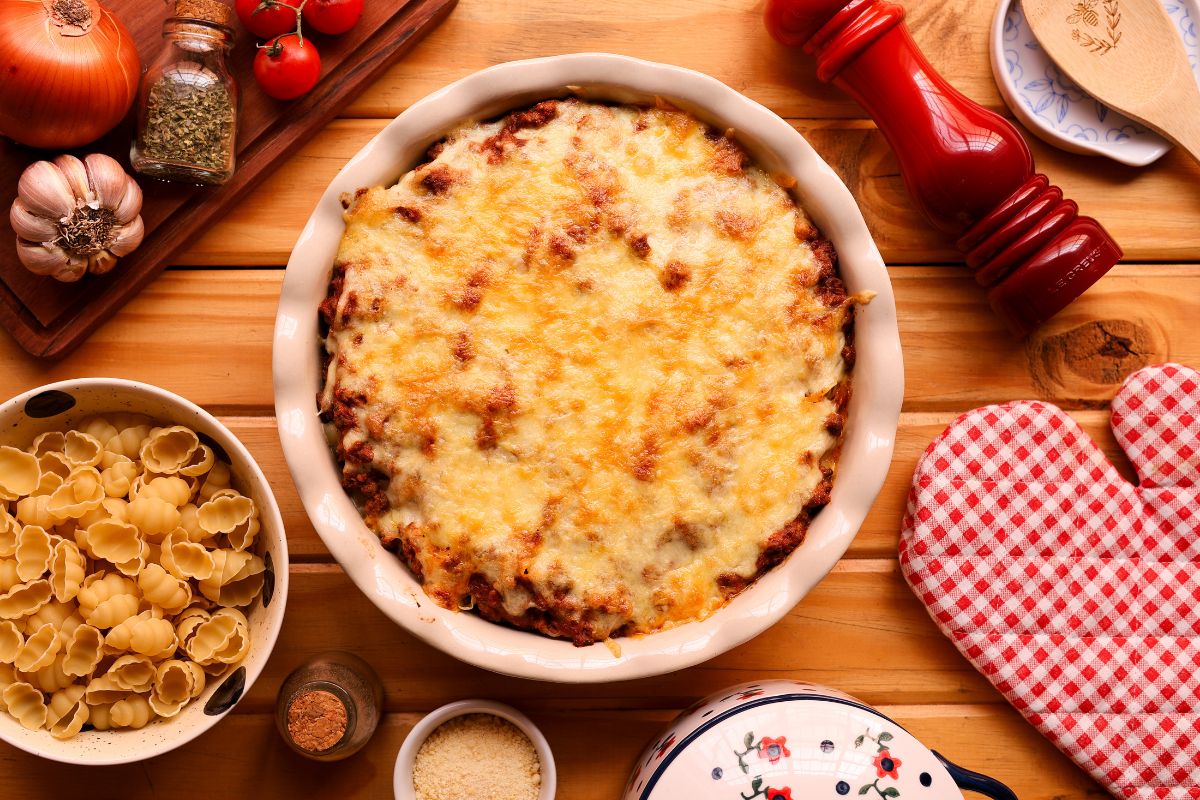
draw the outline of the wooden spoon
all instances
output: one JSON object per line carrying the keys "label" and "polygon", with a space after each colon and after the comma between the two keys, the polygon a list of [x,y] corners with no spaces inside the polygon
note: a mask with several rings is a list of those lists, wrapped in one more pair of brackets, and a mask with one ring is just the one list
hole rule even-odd
{"label": "wooden spoon", "polygon": [[1200,92],[1178,32],[1158,0],[1021,0],[1024,14],[1043,49],[1074,82],[1098,100],[1173,141],[1200,161]]}

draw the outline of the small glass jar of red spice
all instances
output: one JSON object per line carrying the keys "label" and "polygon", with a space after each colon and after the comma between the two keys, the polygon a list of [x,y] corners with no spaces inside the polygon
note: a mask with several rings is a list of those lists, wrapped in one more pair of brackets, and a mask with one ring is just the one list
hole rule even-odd
{"label": "small glass jar of red spice", "polygon": [[303,663],[286,678],[280,690],[277,703],[276,724],[282,737],[295,752],[314,760],[333,761],[345,758],[360,750],[372,736],[381,718],[383,705],[383,686],[376,672],[360,657],[346,652],[326,652],[314,656]]}
{"label": "small glass jar of red spice", "polygon": [[239,90],[225,60],[235,41],[230,7],[216,0],[176,0],[174,14],[163,23],[164,48],[143,76],[139,97],[137,134],[131,150],[131,164],[139,174],[170,180],[202,184],[224,184],[235,172]]}

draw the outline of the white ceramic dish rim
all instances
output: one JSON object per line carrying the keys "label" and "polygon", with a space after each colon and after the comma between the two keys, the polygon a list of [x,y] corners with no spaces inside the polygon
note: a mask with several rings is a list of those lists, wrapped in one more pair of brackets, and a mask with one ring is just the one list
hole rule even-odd
{"label": "white ceramic dish rim", "polygon": [[[1101,155],[1123,164],[1136,167],[1146,166],[1162,157],[1174,147],[1172,143],[1151,130],[1133,146],[1122,146],[1100,141],[1093,142],[1068,136],[1051,126],[1043,119],[1029,111],[1018,94],[1004,62],[1004,25],[1009,10],[1017,0],[999,0],[992,22],[990,34],[990,61],[994,79],[1001,94],[1011,111],[1039,138],[1056,147],[1070,152],[1088,155]],[[1191,0],[1181,0],[1193,17],[1200,6]],[[1091,97],[1083,89],[1085,97]]]}
{"label": "white ceramic dish rim", "polygon": [[[149,759],[175,749],[197,738],[227,716],[253,685],[267,664],[281,629],[288,593],[289,561],[285,531],[278,505],[267,479],[246,447],[226,426],[198,405],[172,392],[149,384],[118,378],[93,377],[59,381],[28,390],[0,404],[0,421],[16,408],[23,408],[29,399],[45,392],[60,391],[71,394],[86,390],[117,390],[150,397],[167,406],[174,406],[202,421],[204,432],[216,440],[236,464],[235,471],[247,475],[260,486],[267,501],[259,511],[263,532],[277,531],[279,540],[278,555],[272,556],[275,573],[274,591],[268,613],[274,620],[266,623],[266,637],[256,636],[252,642],[252,653],[241,665],[246,667],[245,683],[240,695],[225,711],[215,715],[198,713],[217,684],[211,683],[204,693],[185,709],[184,713],[192,712],[187,719],[176,718],[135,731],[116,731],[112,754],[99,755],[76,753],[79,738],[62,742],[54,739],[45,731],[26,731],[5,713],[0,712],[0,739],[31,754],[62,763],[95,766],[117,765]],[[164,732],[163,741],[153,740],[153,734]],[[187,420],[177,417],[167,421],[189,424]],[[18,736],[10,735],[11,721]]]}
{"label": "white ceramic dish rim", "polygon": [[[886,269],[854,199],[838,177],[796,130],[769,110],[709,76],[686,69],[621,56],[585,53],[506,63],[473,74],[422,99],[390,123],[341,170],[324,193],[292,252],[282,289],[274,341],[273,362],[277,417],[283,449],[300,497],[322,540],[354,581],[383,612],[423,640],[469,663],[514,676],[569,682],[621,680],[666,673],[704,661],[754,637],[783,617],[835,564],[848,547],[882,485],[891,458],[903,394],[903,370],[893,294]],[[857,318],[855,382],[841,461],[830,504],[814,520],[805,543],[789,558],[709,618],[643,637],[619,639],[619,654],[602,642],[580,649],[567,642],[490,623],[476,615],[445,610],[433,603],[399,560],[380,545],[340,486],[337,470],[317,418],[314,398],[320,381],[317,346],[316,307],[325,294],[330,270],[343,229],[341,194],[359,187],[392,183],[415,164],[426,148],[462,120],[486,118],[537,99],[568,94],[566,87],[586,87],[588,96],[623,102],[652,102],[657,95],[722,127],[735,126],[737,138],[764,167],[797,177],[796,195],[839,253],[842,274],[850,291],[872,290],[878,294]]]}
{"label": "white ceramic dish rim", "polygon": [[541,782],[537,800],[554,800],[556,792],[556,768],[552,752],[545,737],[531,720],[513,707],[493,701],[477,699],[468,699],[451,703],[438,708],[423,717],[410,731],[401,746],[395,764],[393,778],[395,800],[416,800],[413,782],[413,773],[416,756],[422,744],[437,727],[454,718],[471,714],[487,714],[501,718],[513,724],[529,738],[538,756],[541,769]]}

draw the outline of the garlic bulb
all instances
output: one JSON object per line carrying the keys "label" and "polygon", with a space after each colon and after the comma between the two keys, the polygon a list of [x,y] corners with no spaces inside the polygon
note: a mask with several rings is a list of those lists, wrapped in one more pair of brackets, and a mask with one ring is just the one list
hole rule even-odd
{"label": "garlic bulb", "polygon": [[36,161],[26,169],[19,180],[17,197],[10,210],[10,223],[17,236],[17,249],[20,260],[31,272],[67,282],[80,280],[87,272],[102,274],[112,270],[119,258],[132,252],[143,241],[144,229],[141,217],[142,193],[137,184],[114,159],[102,154],[90,154],[82,160],[70,155],[61,155],[51,161]]}

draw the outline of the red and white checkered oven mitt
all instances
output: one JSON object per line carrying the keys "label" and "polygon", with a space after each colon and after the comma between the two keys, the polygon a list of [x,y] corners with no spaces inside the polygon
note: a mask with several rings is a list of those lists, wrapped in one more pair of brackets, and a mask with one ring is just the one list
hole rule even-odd
{"label": "red and white checkered oven mitt", "polygon": [[905,577],[940,629],[1037,729],[1119,798],[1200,798],[1200,372],[1169,363],[1144,369],[1130,376],[1112,403],[1112,429],[1138,472],[1139,486],[1127,483],[1080,427],[1058,407],[1039,402],[1016,402],[976,409],[958,418],[925,452],[915,472],[900,544],[900,563]]}

